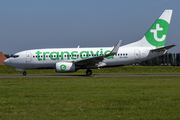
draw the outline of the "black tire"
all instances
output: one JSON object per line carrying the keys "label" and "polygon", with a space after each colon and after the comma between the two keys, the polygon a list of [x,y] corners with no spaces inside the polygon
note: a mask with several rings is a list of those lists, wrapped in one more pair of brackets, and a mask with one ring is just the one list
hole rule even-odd
{"label": "black tire", "polygon": [[26,72],[24,70],[23,75],[24,76],[26,76]]}
{"label": "black tire", "polygon": [[87,70],[86,73],[86,75],[89,75],[87,76],[92,75],[92,70]]}

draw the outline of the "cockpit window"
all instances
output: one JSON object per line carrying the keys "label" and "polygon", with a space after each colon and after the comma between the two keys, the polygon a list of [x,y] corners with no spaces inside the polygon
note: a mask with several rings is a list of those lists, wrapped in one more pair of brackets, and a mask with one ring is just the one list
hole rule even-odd
{"label": "cockpit window", "polygon": [[19,55],[14,55],[11,57],[15,58],[19,57]]}

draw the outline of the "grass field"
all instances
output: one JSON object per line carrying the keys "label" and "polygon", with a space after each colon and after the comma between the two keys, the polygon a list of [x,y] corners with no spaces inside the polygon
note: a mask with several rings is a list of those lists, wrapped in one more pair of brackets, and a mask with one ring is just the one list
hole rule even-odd
{"label": "grass field", "polygon": [[[180,67],[164,66],[124,66],[120,67],[116,67],[106,68],[96,69],[92,69],[94,75],[95,74],[180,74]],[[28,76],[29,75],[44,75],[42,74],[51,75],[66,75],[70,74],[75,75],[85,75],[86,70],[81,70],[83,69],[76,71],[78,72],[70,73],[56,73],[54,69],[50,69],[47,71],[46,69],[40,70],[26,70]],[[0,65],[0,75],[22,75],[22,73],[21,71],[17,71],[13,68],[4,65]]]}
{"label": "grass field", "polygon": [[104,78],[88,77],[86,78],[16,78],[10,79],[6,78],[0,79],[0,119],[26,119],[61,119],[68,120],[81,119],[96,120],[100,119],[102,120],[111,119],[133,120],[131,119],[140,120],[149,120],[153,119],[168,120],[180,120],[180,77],[124,77]]}

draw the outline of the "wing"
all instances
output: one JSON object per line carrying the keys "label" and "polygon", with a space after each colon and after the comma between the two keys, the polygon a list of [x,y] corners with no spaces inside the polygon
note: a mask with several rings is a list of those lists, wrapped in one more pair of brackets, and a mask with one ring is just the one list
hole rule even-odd
{"label": "wing", "polygon": [[97,56],[81,60],[79,60],[75,61],[75,64],[79,66],[94,66],[99,67],[104,66],[107,64],[102,60],[105,60],[103,59],[112,55],[115,55],[117,53],[122,40],[118,40],[120,41],[118,42],[110,53],[105,55]]}

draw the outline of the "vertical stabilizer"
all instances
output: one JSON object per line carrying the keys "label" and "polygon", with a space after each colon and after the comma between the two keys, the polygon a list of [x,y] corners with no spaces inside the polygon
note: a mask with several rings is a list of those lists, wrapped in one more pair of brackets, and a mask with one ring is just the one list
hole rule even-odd
{"label": "vertical stabilizer", "polygon": [[168,30],[171,19],[172,14],[173,10],[165,10],[161,15],[155,22],[151,27],[146,33],[142,39],[134,43],[128,45],[128,46],[141,47],[153,47],[157,48],[158,47],[162,47],[164,46],[166,41],[167,35]]}

